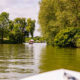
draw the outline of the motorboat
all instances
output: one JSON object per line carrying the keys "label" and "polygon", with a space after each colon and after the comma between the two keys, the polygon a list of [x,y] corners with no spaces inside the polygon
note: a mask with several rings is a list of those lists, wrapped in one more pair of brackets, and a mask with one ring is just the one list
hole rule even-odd
{"label": "motorboat", "polygon": [[80,72],[73,71],[64,69],[61,69],[53,71],[43,73],[30,77],[22,79],[20,80],[80,80]]}
{"label": "motorboat", "polygon": [[34,40],[32,38],[30,41],[29,39],[29,44],[33,44],[34,42]]}

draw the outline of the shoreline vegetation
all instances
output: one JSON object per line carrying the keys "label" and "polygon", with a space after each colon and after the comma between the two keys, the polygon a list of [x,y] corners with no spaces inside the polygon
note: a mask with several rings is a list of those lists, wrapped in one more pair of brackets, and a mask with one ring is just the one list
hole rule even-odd
{"label": "shoreline vegetation", "polygon": [[27,18],[20,18],[20,17],[13,19],[15,20],[10,20],[9,17],[9,13],[5,12],[2,12],[0,15],[0,44],[21,44],[26,42],[30,42],[28,41],[32,39],[34,40],[34,43],[41,43],[45,42],[45,39],[43,37],[39,37],[39,36],[34,37],[35,26],[35,22],[37,21],[30,19],[32,18],[25,19]]}
{"label": "shoreline vegetation", "polygon": [[45,37],[47,43],[54,46],[63,47],[80,47],[80,1],[78,0],[73,0],[75,1],[69,0],[50,0],[52,1],[46,0],[41,0],[40,3],[39,19],[40,28],[42,32],[43,37]]}
{"label": "shoreline vegetation", "polygon": [[[33,37],[26,38],[28,37],[26,37],[24,42],[23,43],[28,43],[29,43],[29,42],[32,38],[34,41],[34,43],[46,43],[45,39],[42,37],[37,36],[35,37],[31,38]],[[8,40],[10,39],[4,38],[3,41],[3,43],[0,43],[1,44],[22,44],[22,43],[18,43],[13,41]]]}
{"label": "shoreline vegetation", "polygon": [[[35,37],[33,37],[34,43],[45,43],[45,41],[46,43],[45,38],[37,36]],[[29,43],[29,42],[32,38],[30,36],[29,38],[25,38],[25,42],[28,43]]]}
{"label": "shoreline vegetation", "polygon": [[[70,0],[59,0],[61,1],[55,0],[50,0],[52,1],[46,0],[41,0],[39,4],[40,4],[40,9],[38,19],[38,21],[40,25],[40,29],[43,37],[34,37],[35,26],[35,22],[37,21],[30,19],[32,18],[25,19],[27,18],[18,18],[20,17],[13,19],[15,20],[10,20],[9,17],[9,13],[5,12],[2,12],[0,15],[0,44],[5,44],[3,43],[9,44],[7,43],[12,44],[10,43],[19,44],[26,42],[29,42],[30,38],[31,39],[34,39],[35,43],[40,43],[45,42],[49,45],[61,47],[80,47],[80,7],[79,9],[80,5],[80,1],[78,0],[77,1],[75,0],[74,1]],[[30,37],[31,35],[31,38]]]}
{"label": "shoreline vegetation", "polygon": [[9,17],[9,13],[5,12],[2,12],[0,15],[0,44],[4,44],[5,43],[9,44],[12,43],[19,44],[20,42],[20,44],[24,42],[25,42],[25,38],[29,38],[30,35],[32,39],[34,36],[35,26],[35,22],[37,21],[30,19],[32,18],[25,19],[27,18],[20,18],[20,17],[13,19],[15,20],[10,20]]}

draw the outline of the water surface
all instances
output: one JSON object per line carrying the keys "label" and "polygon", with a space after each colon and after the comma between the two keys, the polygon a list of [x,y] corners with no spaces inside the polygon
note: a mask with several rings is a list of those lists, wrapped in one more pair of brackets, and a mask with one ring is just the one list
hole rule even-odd
{"label": "water surface", "polygon": [[44,72],[50,71],[52,70],[61,69],[61,68],[73,70],[78,71],[80,71],[80,49],[78,48],[57,48],[50,46],[45,45],[47,44],[41,43],[36,43],[32,45],[31,45],[27,43],[25,44],[8,44],[0,45],[0,80],[20,80],[22,78],[28,77],[34,75]]}

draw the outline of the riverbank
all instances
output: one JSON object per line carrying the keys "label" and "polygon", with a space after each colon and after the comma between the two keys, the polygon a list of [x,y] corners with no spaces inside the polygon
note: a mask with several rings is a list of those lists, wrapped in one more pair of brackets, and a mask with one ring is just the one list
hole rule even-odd
{"label": "riverbank", "polygon": [[[0,44],[22,44],[22,43],[18,43],[16,40],[15,42],[5,38],[2,43],[0,40]],[[34,37],[34,39],[33,37],[34,43],[46,43],[45,39],[40,37]],[[31,37],[29,38],[25,38],[25,41],[23,43],[29,43],[29,42],[32,38]]]}

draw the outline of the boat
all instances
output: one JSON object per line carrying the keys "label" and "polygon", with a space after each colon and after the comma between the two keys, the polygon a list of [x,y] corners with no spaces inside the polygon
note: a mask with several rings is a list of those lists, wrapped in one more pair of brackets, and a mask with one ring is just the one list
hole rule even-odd
{"label": "boat", "polygon": [[80,72],[77,72],[69,70],[64,69],[60,69],[58,70],[47,72],[40,74],[30,77],[22,79],[20,80],[80,80]]}
{"label": "boat", "polygon": [[30,41],[29,39],[29,44],[33,44],[34,42],[34,40],[32,38]]}

